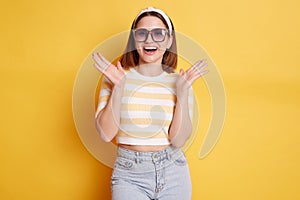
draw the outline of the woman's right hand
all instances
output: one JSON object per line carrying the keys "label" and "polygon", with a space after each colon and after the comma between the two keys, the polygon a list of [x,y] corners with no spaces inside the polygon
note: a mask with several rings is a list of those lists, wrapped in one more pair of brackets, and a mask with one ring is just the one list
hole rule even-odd
{"label": "woman's right hand", "polygon": [[116,86],[123,86],[125,82],[125,74],[122,67],[120,62],[118,61],[116,66],[109,62],[101,53],[97,52],[96,52],[94,53],[93,54],[93,58],[95,62],[94,66],[101,72]]}

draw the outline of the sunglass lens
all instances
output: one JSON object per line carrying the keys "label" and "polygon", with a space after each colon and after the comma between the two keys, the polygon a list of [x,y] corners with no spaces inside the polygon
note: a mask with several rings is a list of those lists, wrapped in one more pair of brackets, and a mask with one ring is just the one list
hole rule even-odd
{"label": "sunglass lens", "polygon": [[154,29],[150,32],[152,32],[153,40],[159,42],[164,40],[165,38],[166,33],[164,29]]}
{"label": "sunglass lens", "polygon": [[145,29],[137,29],[135,32],[135,37],[136,41],[145,41],[148,34],[148,31]]}

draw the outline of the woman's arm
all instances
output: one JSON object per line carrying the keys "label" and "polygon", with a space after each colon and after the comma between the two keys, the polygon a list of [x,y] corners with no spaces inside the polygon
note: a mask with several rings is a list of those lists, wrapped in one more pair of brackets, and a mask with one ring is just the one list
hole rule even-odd
{"label": "woman's arm", "polygon": [[96,117],[96,127],[100,134],[102,139],[107,142],[110,142],[114,138],[117,133],[119,129],[120,120],[121,102],[125,81],[125,74],[119,61],[116,66],[112,64],[108,61],[99,53],[94,53],[93,58],[96,62],[94,65],[98,70],[102,72],[105,76],[112,84],[112,90],[106,105],[99,113]]}
{"label": "woman's arm", "polygon": [[192,123],[189,115],[188,96],[188,91],[185,92],[179,96],[177,94],[177,101],[176,103],[172,121],[169,131],[169,135],[170,141],[172,145],[178,147],[182,147],[188,139],[190,136],[192,132]]}
{"label": "woman's arm", "polygon": [[110,142],[115,136],[117,133],[119,129],[120,117],[121,104],[121,100],[123,92],[123,87],[125,86],[114,86],[110,97],[109,98],[108,102],[104,108],[100,111],[96,118],[96,127],[100,134],[102,139],[106,142]]}
{"label": "woman's arm", "polygon": [[189,89],[194,81],[208,72],[208,70],[201,71],[207,66],[206,60],[201,60],[197,62],[185,72],[181,69],[176,82],[176,91],[177,101],[176,103],[172,121],[169,131],[169,138],[172,145],[178,147],[182,147],[191,135],[192,131],[192,123],[189,114],[188,98],[189,94]]}

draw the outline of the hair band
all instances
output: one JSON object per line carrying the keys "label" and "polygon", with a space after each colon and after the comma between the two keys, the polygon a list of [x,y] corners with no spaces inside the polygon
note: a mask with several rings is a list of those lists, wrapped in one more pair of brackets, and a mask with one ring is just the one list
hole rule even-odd
{"label": "hair band", "polygon": [[144,9],[136,16],[135,20],[135,22],[137,18],[141,15],[146,12],[154,12],[158,13],[164,18],[167,23],[169,30],[170,34],[172,34],[172,24],[169,17],[165,14],[162,10],[151,7],[147,7],[149,8]]}

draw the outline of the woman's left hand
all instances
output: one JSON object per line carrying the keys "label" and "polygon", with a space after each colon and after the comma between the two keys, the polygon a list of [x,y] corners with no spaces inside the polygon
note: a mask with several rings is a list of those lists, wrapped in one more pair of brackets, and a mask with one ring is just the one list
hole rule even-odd
{"label": "woman's left hand", "polygon": [[206,70],[205,71],[205,67],[209,64],[207,64],[206,59],[203,59],[198,61],[193,65],[186,71],[185,71],[182,69],[181,68],[178,77],[176,81],[176,91],[177,96],[181,94],[181,93],[185,93],[187,92],[189,87],[193,84],[193,82],[210,71]]}

